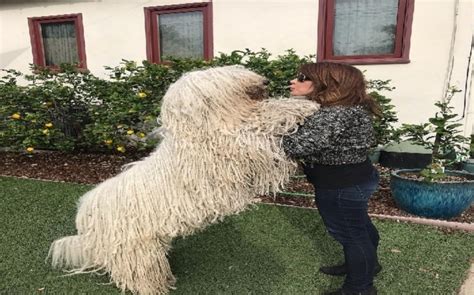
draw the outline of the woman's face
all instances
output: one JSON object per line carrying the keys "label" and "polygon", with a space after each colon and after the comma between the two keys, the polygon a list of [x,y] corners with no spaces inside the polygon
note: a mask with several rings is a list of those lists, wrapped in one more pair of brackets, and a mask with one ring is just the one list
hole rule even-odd
{"label": "woman's face", "polygon": [[309,94],[313,91],[313,82],[308,79],[304,74],[300,73],[299,72],[298,77],[290,81],[290,91],[292,96],[305,96]]}

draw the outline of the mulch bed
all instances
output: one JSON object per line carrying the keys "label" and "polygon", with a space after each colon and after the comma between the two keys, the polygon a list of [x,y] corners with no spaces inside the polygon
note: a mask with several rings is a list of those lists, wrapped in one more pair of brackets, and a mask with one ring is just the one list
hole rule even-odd
{"label": "mulch bed", "polygon": [[[0,152],[0,175],[49,180],[87,184],[97,184],[119,173],[123,165],[138,160],[147,154],[126,155],[82,153],[70,154],[55,152],[42,151],[30,155],[7,152]],[[372,196],[369,202],[369,213],[382,214],[396,216],[414,216],[403,211],[396,206],[390,190],[390,169],[377,166],[381,176],[381,180],[378,191]],[[268,196],[261,197],[262,202],[277,203],[302,207],[314,207],[314,199],[310,197],[292,196],[278,194],[275,198]],[[286,186],[285,191],[313,194],[313,186],[303,178],[295,178]],[[474,223],[474,207],[472,206],[460,216],[450,219],[452,221],[467,223]]]}

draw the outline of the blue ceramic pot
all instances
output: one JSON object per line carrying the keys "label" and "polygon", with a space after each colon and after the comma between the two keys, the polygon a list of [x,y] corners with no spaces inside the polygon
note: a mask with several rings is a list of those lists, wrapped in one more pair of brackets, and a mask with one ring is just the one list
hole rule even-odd
{"label": "blue ceramic pot", "polygon": [[391,175],[391,188],[392,194],[398,206],[402,209],[415,215],[436,218],[450,218],[458,216],[472,204],[474,200],[474,174],[465,172],[451,171],[445,172],[449,175],[466,177],[469,180],[457,182],[432,182],[430,183],[418,180],[404,178],[403,174],[409,172],[420,172],[420,169],[404,169],[393,171]]}

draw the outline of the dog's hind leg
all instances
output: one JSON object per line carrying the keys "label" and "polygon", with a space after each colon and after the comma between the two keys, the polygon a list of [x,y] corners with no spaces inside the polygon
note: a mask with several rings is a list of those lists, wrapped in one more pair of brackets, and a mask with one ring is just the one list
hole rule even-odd
{"label": "dog's hind leg", "polygon": [[167,256],[170,246],[171,239],[166,240],[147,238],[149,239],[142,239],[119,246],[111,261],[109,261],[110,273],[112,280],[116,283],[118,287],[124,291],[127,289],[131,291],[135,294],[166,294],[171,287],[172,289],[175,283],[175,279],[171,271]]}

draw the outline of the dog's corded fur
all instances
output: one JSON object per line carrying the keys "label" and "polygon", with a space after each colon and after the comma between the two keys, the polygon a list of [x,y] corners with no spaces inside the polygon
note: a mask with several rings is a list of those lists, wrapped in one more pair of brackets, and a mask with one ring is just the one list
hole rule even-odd
{"label": "dog's corded fur", "polygon": [[161,114],[161,131],[163,138],[156,150],[143,160],[135,163],[122,173],[105,181],[80,198],[76,220],[77,235],[64,237],[53,242],[49,253],[54,267],[69,269],[71,273],[106,271],[120,289],[142,294],[163,294],[173,287],[175,280],[168,262],[167,256],[173,237],[189,235],[230,214],[238,213],[254,202],[257,195],[275,192],[288,180],[296,165],[285,157],[280,146],[282,135],[292,131],[304,118],[318,109],[315,103],[306,100],[274,99],[263,100],[264,78],[239,66],[230,66],[187,73],[170,87],[163,99]]}

